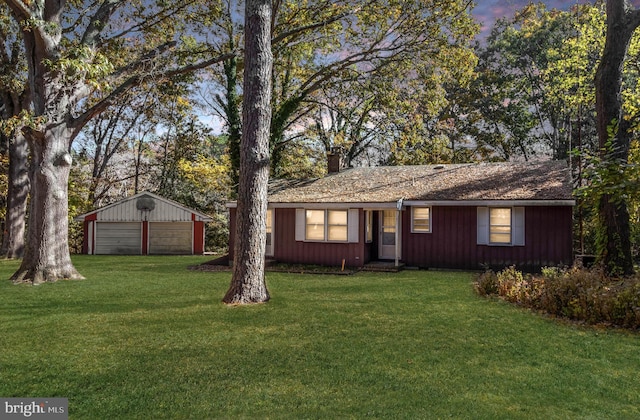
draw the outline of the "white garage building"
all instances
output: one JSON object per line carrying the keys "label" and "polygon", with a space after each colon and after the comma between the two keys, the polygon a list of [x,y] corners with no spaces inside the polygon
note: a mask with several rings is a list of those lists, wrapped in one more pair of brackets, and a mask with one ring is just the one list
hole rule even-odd
{"label": "white garage building", "polygon": [[213,219],[209,216],[152,193],[143,192],[91,212],[78,216],[74,220],[83,222],[83,254],[106,254],[129,255],[164,254],[184,255],[204,253],[205,223]]}

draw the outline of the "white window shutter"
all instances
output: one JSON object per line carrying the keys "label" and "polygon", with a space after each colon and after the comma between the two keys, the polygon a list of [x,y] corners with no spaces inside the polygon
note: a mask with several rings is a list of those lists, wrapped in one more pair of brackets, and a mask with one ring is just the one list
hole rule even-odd
{"label": "white window shutter", "polygon": [[295,232],[295,241],[304,241],[306,237],[306,213],[305,209],[298,208],[296,209]]}
{"label": "white window shutter", "polygon": [[348,243],[359,243],[359,209],[349,209],[348,214]]}
{"label": "white window shutter", "polygon": [[513,236],[512,241],[514,246],[525,246],[525,207],[513,207]]}
{"label": "white window shutter", "polygon": [[489,207],[477,207],[477,245],[485,245],[489,244]]}

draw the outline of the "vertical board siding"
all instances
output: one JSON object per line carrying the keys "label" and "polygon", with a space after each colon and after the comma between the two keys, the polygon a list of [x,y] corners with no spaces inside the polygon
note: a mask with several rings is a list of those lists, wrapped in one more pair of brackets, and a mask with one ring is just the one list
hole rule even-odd
{"label": "vertical board siding", "polygon": [[572,247],[572,208],[568,206],[562,207],[533,206],[525,208],[525,246],[501,246],[477,245],[477,207],[463,207],[433,206],[432,211],[432,233],[410,233],[410,211],[404,211],[404,238],[403,261],[408,265],[429,268],[481,269],[486,266],[504,267],[510,265],[515,265],[524,270],[539,270],[541,266],[568,265],[572,263],[573,256]]}
{"label": "vertical board siding", "polygon": [[204,222],[200,221],[193,221],[193,254],[200,255],[204,254],[205,250],[205,227]]}
{"label": "vertical board siding", "polygon": [[[494,246],[477,244],[477,207],[433,206],[431,212],[432,221],[430,233],[411,233],[411,212],[409,208],[402,212],[402,260],[406,265],[427,268],[444,268],[476,270],[488,267],[502,267],[514,265],[523,270],[534,271],[546,266],[570,265],[573,261],[572,236],[573,210],[571,206],[530,206],[524,208],[525,234],[525,246]],[[273,235],[274,247],[274,259],[286,263],[316,264],[338,266],[344,258],[346,266],[357,267],[377,258],[376,244],[365,244],[365,223],[359,223],[358,243],[320,243],[295,241],[296,208],[276,208],[274,212],[276,230]],[[232,260],[235,240],[235,208],[230,210],[230,225],[229,255]],[[364,221],[364,211],[359,209],[359,219]],[[378,230],[374,217],[374,229]]]}
{"label": "vertical board siding", "polygon": [[[274,213],[276,229],[274,233],[274,257],[277,261],[286,263],[316,264],[321,265],[340,266],[345,259],[345,265],[351,267],[359,267],[365,263],[364,246],[364,223],[359,223],[358,230],[358,243],[307,242],[297,241],[295,237],[296,209],[289,209],[277,208]],[[359,220],[363,220],[364,212],[359,209]]]}
{"label": "vertical board siding", "polygon": [[146,212],[137,209],[136,202],[138,201],[133,199],[123,201],[116,205],[104,209],[98,212],[97,216],[99,221],[127,221],[138,220],[159,221],[191,221],[193,213],[189,211],[163,201],[155,200],[155,206],[154,210]]}

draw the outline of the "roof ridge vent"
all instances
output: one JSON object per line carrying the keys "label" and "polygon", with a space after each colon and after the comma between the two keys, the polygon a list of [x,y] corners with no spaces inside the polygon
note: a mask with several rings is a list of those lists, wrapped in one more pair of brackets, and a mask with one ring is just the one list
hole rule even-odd
{"label": "roof ridge vent", "polygon": [[432,168],[435,170],[441,170],[445,168],[445,166],[440,164],[441,165],[437,165]]}

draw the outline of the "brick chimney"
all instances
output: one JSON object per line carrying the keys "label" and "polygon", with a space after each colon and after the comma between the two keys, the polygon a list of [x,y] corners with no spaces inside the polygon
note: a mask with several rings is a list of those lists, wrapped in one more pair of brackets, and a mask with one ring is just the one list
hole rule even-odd
{"label": "brick chimney", "polygon": [[327,154],[328,174],[331,174],[340,172],[342,165],[342,153],[340,147],[332,147]]}

